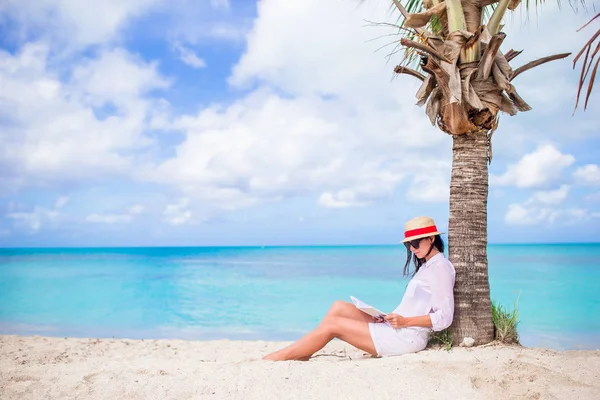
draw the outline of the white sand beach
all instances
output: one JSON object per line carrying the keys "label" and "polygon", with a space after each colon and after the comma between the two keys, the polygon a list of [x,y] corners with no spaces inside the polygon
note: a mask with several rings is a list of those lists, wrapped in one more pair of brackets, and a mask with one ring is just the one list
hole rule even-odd
{"label": "white sand beach", "polygon": [[492,346],[473,348],[455,348],[449,352],[441,349],[429,349],[416,354],[385,358],[374,358],[338,341],[333,342],[307,362],[270,362],[261,360],[261,356],[282,346],[283,342],[234,341],[133,340],[0,336],[0,399],[193,399],[204,398],[227,399],[235,398],[248,399],[417,399],[442,398],[465,399],[600,399],[600,351],[558,351],[520,347]]}

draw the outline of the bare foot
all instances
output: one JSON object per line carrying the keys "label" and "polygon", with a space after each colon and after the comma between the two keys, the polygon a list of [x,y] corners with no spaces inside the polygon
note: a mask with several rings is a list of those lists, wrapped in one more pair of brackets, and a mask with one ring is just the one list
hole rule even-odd
{"label": "bare foot", "polygon": [[296,359],[287,357],[283,350],[279,350],[279,351],[271,353],[267,355],[262,358],[263,360],[274,361],[286,361],[290,360],[301,361],[309,361],[310,357],[311,356]]}
{"label": "bare foot", "polygon": [[281,353],[281,349],[280,351],[274,352],[267,355],[262,358],[263,360],[274,361],[282,361],[284,360],[279,353]]}

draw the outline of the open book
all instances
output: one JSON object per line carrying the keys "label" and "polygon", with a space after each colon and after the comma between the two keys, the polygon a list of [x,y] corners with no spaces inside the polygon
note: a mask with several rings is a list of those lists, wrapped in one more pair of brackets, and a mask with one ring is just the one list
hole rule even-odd
{"label": "open book", "polygon": [[365,313],[374,317],[384,316],[387,314],[371,306],[352,296],[349,296],[356,307],[357,308]]}

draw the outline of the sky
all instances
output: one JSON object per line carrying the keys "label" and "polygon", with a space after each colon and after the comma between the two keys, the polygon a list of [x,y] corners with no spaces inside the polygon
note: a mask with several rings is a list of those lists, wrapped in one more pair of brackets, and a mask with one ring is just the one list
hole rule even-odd
{"label": "sky", "polygon": [[[107,0],[99,2],[72,0],[1,0],[0,5],[0,247],[77,246],[183,246],[393,244],[402,239],[405,220],[421,215],[433,216],[441,230],[447,230],[452,138],[431,125],[414,98],[420,82],[409,76],[395,76],[392,68],[402,60],[402,53],[394,53],[394,29],[373,23],[397,21],[398,14],[386,0],[295,0]],[[514,116],[501,115],[499,129],[494,133],[488,205],[488,235],[490,243],[596,242],[600,233],[600,91],[593,93],[586,111],[581,107],[573,113],[580,65],[573,69],[573,57],[597,28],[597,24],[577,32],[593,15],[594,2],[576,10],[550,2],[526,12],[520,9],[505,16],[503,51],[525,49],[512,63],[515,68],[539,57],[573,51],[568,59],[549,63],[521,75],[512,83],[534,110]]]}

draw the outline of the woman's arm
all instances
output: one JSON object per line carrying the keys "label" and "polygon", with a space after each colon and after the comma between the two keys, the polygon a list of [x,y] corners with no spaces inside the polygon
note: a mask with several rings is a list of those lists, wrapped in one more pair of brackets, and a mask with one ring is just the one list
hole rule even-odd
{"label": "woman's arm", "polygon": [[426,315],[410,317],[406,317],[406,323],[405,327],[432,327],[432,323],[431,318],[429,314]]}
{"label": "woman's arm", "polygon": [[394,328],[415,327],[432,327],[432,322],[431,318],[429,314],[421,316],[407,317],[402,316],[397,314],[389,314],[385,316],[385,320]]}
{"label": "woman's arm", "polygon": [[449,265],[445,264],[437,264],[435,273],[430,280],[432,301],[432,311],[429,315],[431,322],[431,326],[434,331],[441,331],[449,327],[453,321],[454,311],[454,290],[455,276],[453,271]]}

